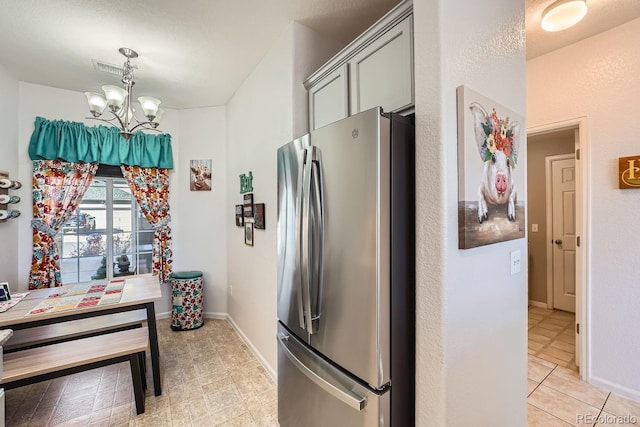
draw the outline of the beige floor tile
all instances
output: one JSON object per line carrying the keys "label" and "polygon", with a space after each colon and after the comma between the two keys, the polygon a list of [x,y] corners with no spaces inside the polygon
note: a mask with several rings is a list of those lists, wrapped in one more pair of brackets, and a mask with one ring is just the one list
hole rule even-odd
{"label": "beige floor tile", "polygon": [[572,325],[576,322],[574,317],[558,317],[550,316],[543,320],[546,324],[547,323],[564,326],[565,327]]}
{"label": "beige floor tile", "polygon": [[528,340],[533,341],[543,344],[547,344],[551,342],[553,338],[546,336],[542,335],[534,332],[531,330],[528,335]]}
{"label": "beige floor tile", "polygon": [[246,413],[222,423],[216,425],[216,427],[255,427],[256,425],[250,413],[246,412]]}
{"label": "beige floor tile", "polygon": [[540,357],[544,358],[548,360],[547,356],[549,356],[562,361],[566,363],[570,361],[574,356],[574,354],[569,352],[565,351],[549,346],[545,348],[540,352]]}
{"label": "beige floor tile", "polygon": [[530,330],[530,335],[534,334],[544,336],[548,338],[552,339],[556,337],[560,334],[561,334],[561,331],[554,331],[547,329],[542,328],[540,325],[538,325]]}
{"label": "beige floor tile", "polygon": [[532,350],[535,352],[540,350],[547,344],[540,343],[530,339],[528,341],[528,349]]}
{"label": "beige floor tile", "polygon": [[542,352],[538,352],[537,351],[536,356],[546,359],[546,360],[559,366],[564,366],[570,363],[547,354],[543,354]]}
{"label": "beige floor tile", "polygon": [[529,313],[532,314],[538,314],[546,317],[547,316],[552,314],[553,312],[554,314],[554,310],[550,310],[545,308],[537,307],[533,307],[529,309]]}
{"label": "beige floor tile", "polygon": [[571,354],[575,354],[575,346],[574,344],[570,344],[560,340],[557,339],[552,341],[549,345],[549,347],[555,348],[569,353]]}
{"label": "beige floor tile", "polygon": [[529,395],[534,391],[537,386],[538,388],[539,383],[530,379],[528,379],[528,390],[527,395]]}
{"label": "beige floor tile", "polygon": [[575,350],[575,336],[569,336],[562,334],[561,335],[557,337],[554,341],[558,342],[562,342],[570,345],[573,349],[574,352]]}
{"label": "beige floor tile", "polygon": [[552,362],[550,362],[539,357],[531,355],[528,356],[528,361],[533,362],[535,362],[548,367],[553,368],[557,366],[557,364]]}
{"label": "beige floor tile", "polygon": [[569,427],[573,425],[568,423],[530,404],[528,406],[527,423],[528,427]]}
{"label": "beige floor tile", "polygon": [[550,317],[554,318],[558,318],[575,319],[575,315],[574,313],[558,310],[552,310],[551,314],[550,312]]}
{"label": "beige floor tile", "polygon": [[528,379],[540,383],[549,375],[554,368],[552,367],[546,366],[540,363],[533,361],[528,361]]}
{"label": "beige floor tile", "polygon": [[612,414],[622,416],[631,415],[637,419],[636,424],[640,425],[640,402],[636,402],[626,398],[620,396],[612,392],[605,405],[604,410]]}
{"label": "beige floor tile", "polygon": [[562,367],[558,367],[544,380],[544,385],[554,389],[584,402],[599,409],[603,407],[609,393],[601,389],[580,380],[579,376],[575,372]]}
{"label": "beige floor tile", "polygon": [[561,332],[565,329],[566,325],[558,325],[545,321],[543,321],[537,325],[538,328],[545,329],[553,332],[557,334]]}
{"label": "beige floor tile", "polygon": [[553,389],[542,384],[528,397],[528,403],[571,424],[575,424],[576,420],[579,415],[590,416],[597,416],[600,411],[600,409]]}

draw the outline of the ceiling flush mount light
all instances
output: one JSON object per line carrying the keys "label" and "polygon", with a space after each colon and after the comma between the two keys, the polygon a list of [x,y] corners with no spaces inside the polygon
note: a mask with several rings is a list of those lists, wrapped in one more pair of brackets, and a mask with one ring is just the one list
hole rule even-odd
{"label": "ceiling flush mount light", "polygon": [[[132,89],[135,83],[133,70],[138,67],[130,64],[130,59],[138,57],[138,53],[128,48],[120,48],[119,52],[127,58],[123,66],[122,77],[121,81],[124,87],[109,85],[102,86],[103,94],[91,92],[85,92],[91,113],[94,119],[99,120],[120,128],[120,133],[127,141],[137,129],[142,129],[158,131],[157,127],[164,111],[159,108],[161,101],[156,98],[148,96],[140,96],[138,100],[146,120],[139,120],[135,115],[135,110],[132,106]],[[101,118],[106,107],[114,117],[107,119]]]}
{"label": "ceiling flush mount light", "polygon": [[563,30],[573,26],[583,19],[587,12],[587,7],[586,0],[557,0],[543,11],[541,26],[545,31],[554,32]]}

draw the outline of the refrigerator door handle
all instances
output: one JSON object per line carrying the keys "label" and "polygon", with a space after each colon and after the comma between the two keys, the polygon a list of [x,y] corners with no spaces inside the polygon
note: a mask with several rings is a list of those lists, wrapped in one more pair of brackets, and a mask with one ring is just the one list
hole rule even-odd
{"label": "refrigerator door handle", "polygon": [[301,229],[301,282],[304,318],[307,332],[313,334],[311,307],[311,300],[310,291],[312,278],[312,274],[310,270],[310,256],[309,252],[311,225],[310,198],[311,189],[312,163],[312,148],[305,150],[305,158],[303,171]]}
{"label": "refrigerator door handle", "polygon": [[299,324],[300,328],[306,330],[305,319],[305,313],[303,299],[303,283],[305,275],[304,271],[302,271],[304,262],[304,255],[302,252],[304,240],[303,235],[303,208],[306,195],[303,187],[305,174],[306,174],[306,163],[307,151],[306,148],[303,152],[303,158],[299,160],[302,167],[302,172],[298,174],[298,183],[297,187],[298,191],[297,198],[297,204],[296,211],[302,214],[300,218],[296,222],[296,234],[298,241],[298,247],[296,251],[296,265],[299,271],[296,278],[297,286],[297,294],[298,316]]}
{"label": "refrigerator door handle", "polygon": [[321,307],[323,282],[324,231],[324,193],[322,174],[322,167],[321,152],[317,147],[313,147],[313,151],[311,167],[311,178],[314,196],[312,201],[314,224],[313,236],[317,241],[313,241],[315,256],[312,265],[313,267],[311,280],[309,281],[310,287],[309,295],[310,295],[311,322],[312,329],[311,333],[317,333],[318,331],[320,317],[322,313]]}
{"label": "refrigerator door handle", "polygon": [[321,388],[332,396],[338,399],[357,411],[361,411],[366,407],[367,401],[367,396],[363,397],[355,394],[354,392],[339,384],[334,384],[321,377],[313,371],[297,358],[289,348],[289,344],[296,344],[295,340],[290,340],[288,335],[281,332],[278,335],[279,343],[285,354],[295,367],[308,378]]}

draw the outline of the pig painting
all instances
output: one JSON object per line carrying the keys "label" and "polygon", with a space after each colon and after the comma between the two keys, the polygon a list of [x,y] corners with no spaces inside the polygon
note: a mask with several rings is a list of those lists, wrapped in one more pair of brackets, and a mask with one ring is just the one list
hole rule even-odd
{"label": "pig painting", "polygon": [[523,185],[525,180],[522,161],[520,147],[527,147],[520,141],[524,136],[524,117],[500,105],[494,101],[464,86],[460,86],[457,91],[458,121],[458,223],[459,249],[466,249],[525,237],[525,202],[522,193],[518,193],[518,185]]}
{"label": "pig painting", "polygon": [[479,224],[488,219],[488,209],[487,204],[494,205],[502,205],[507,204],[508,214],[508,219],[514,222],[516,217],[515,206],[517,199],[517,193],[514,180],[512,176],[512,170],[516,166],[519,144],[520,126],[518,122],[510,123],[509,116],[503,119],[499,118],[495,110],[488,114],[480,104],[473,102],[469,107],[474,119],[474,126],[475,136],[481,159],[484,163],[478,194],[478,209],[477,216]]}
{"label": "pig painting", "polygon": [[198,161],[200,160],[191,160],[190,176],[190,191],[211,191],[211,160]]}

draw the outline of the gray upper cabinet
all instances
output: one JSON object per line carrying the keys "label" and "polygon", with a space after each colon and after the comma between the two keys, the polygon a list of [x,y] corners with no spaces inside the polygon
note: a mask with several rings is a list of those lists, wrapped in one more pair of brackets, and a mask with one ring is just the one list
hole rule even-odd
{"label": "gray upper cabinet", "polygon": [[409,16],[360,52],[349,61],[350,101],[350,113],[355,114],[380,105],[387,112],[401,111],[414,105],[413,71],[412,24],[412,16]]}
{"label": "gray upper cabinet", "polygon": [[349,116],[348,87],[347,63],[330,73],[315,85],[308,90],[309,94],[309,99],[310,129],[315,129]]}
{"label": "gray upper cabinet", "polygon": [[414,105],[413,16],[413,1],[407,0],[397,6],[310,76],[304,83],[309,95],[309,128],[313,130],[346,117],[380,105],[385,112],[410,112]]}

